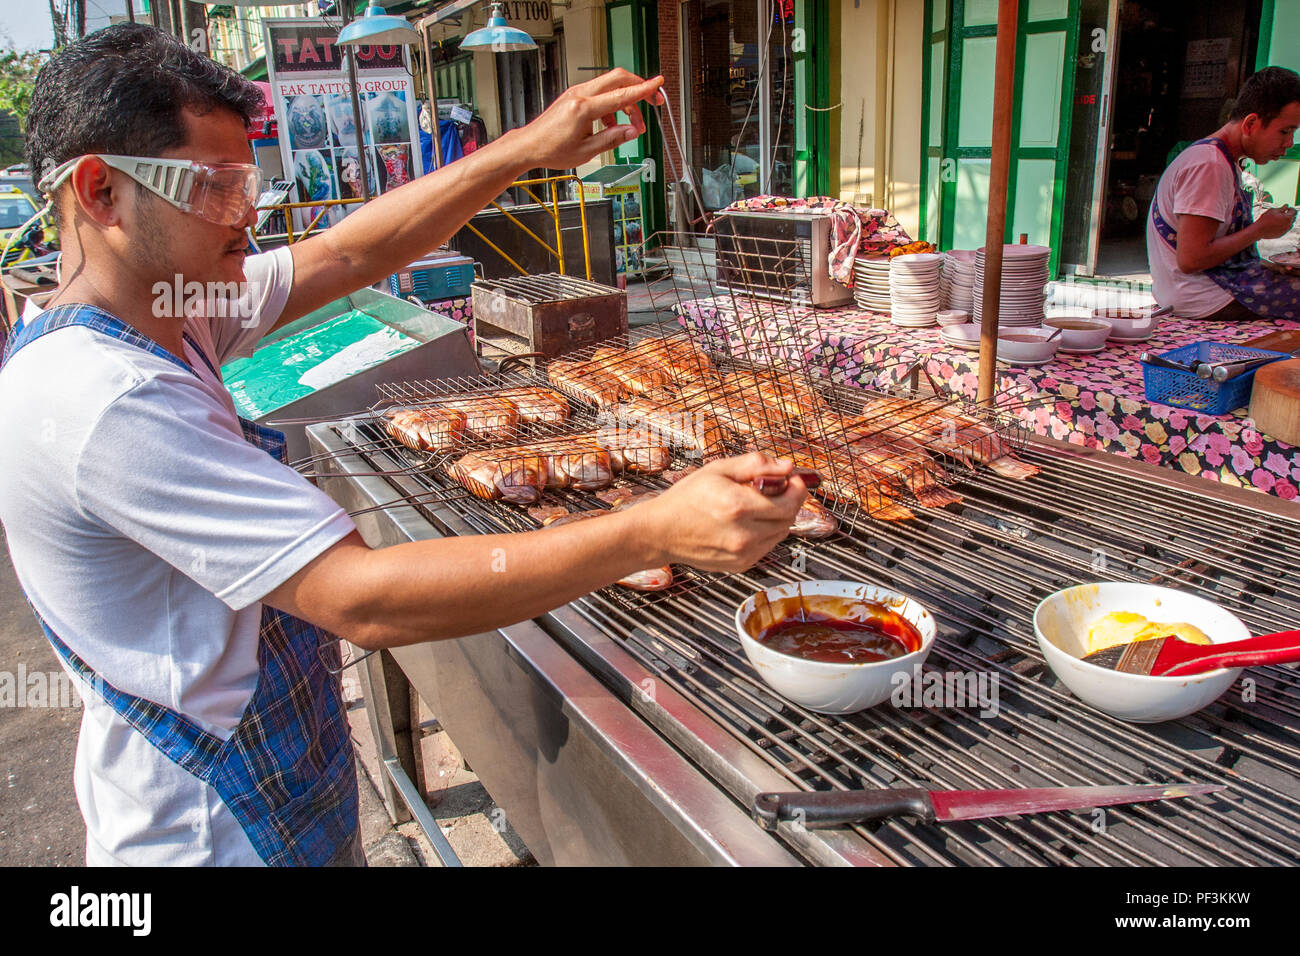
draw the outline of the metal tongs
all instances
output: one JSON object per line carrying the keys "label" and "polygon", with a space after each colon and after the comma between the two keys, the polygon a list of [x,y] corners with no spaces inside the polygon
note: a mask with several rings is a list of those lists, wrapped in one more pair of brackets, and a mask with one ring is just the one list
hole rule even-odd
{"label": "metal tongs", "polygon": [[[770,497],[778,496],[784,492],[788,485],[788,476],[759,477],[753,480],[752,485],[763,494]],[[800,477],[808,490],[812,490],[820,485],[820,474],[812,469],[796,467],[792,470],[791,475]]]}
{"label": "metal tongs", "polygon": [[[1281,356],[1274,355],[1239,361],[1210,363],[1200,363],[1196,369],[1197,375],[1203,379],[1212,379],[1216,382],[1223,382],[1247,373],[1272,362],[1281,360]],[[1300,355],[1300,349],[1290,353],[1293,358]]]}

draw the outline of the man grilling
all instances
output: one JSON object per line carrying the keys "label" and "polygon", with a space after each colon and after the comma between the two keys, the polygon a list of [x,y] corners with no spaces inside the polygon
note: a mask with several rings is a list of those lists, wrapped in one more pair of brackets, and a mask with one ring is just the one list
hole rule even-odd
{"label": "man grilling", "polygon": [[[336,503],[282,463],[283,436],[239,420],[217,369],[266,334],[413,261],[437,246],[528,168],[571,168],[645,130],[637,102],[657,100],[660,83],[616,70],[567,91],[538,120],[464,159],[384,195],[316,237],[259,256],[246,253],[259,182],[245,128],[263,109],[255,86],[159,30],[119,24],[69,46],[41,69],[27,122],[29,160],[51,198],[63,240],[62,282],[49,303],[11,338],[0,374],[0,438],[10,463],[0,473],[0,513],[16,573],[47,636],[86,700],[74,777],[92,864],[343,865],[361,863],[353,759],[327,630],[369,649],[477,633],[533,617],[638,570],[678,562],[712,570],[746,569],[783,538],[806,492],[796,476],[776,498],[763,496],[750,483],[760,475],[788,475],[791,466],[757,454],[707,465],[653,501],[595,520],[520,535],[453,538],[371,550]],[[158,306],[157,286],[176,283],[247,283],[246,309],[176,317]]]}

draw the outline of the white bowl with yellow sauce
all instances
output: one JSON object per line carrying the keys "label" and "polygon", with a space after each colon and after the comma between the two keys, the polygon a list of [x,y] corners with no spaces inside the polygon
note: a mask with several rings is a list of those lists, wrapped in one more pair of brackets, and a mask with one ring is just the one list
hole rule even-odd
{"label": "white bowl with yellow sauce", "polygon": [[1184,717],[1212,703],[1234,683],[1243,668],[1223,668],[1191,676],[1157,677],[1122,673],[1081,660],[1091,651],[1088,641],[1092,625],[1113,612],[1133,613],[1163,624],[1186,623],[1200,629],[1212,644],[1228,643],[1249,638],[1250,632],[1238,618],[1210,601],[1185,592],[1147,584],[1112,582],[1081,585],[1061,590],[1045,598],[1034,611],[1034,629],[1041,652],[1051,669],[1078,698],[1117,718],[1135,723],[1152,723]]}

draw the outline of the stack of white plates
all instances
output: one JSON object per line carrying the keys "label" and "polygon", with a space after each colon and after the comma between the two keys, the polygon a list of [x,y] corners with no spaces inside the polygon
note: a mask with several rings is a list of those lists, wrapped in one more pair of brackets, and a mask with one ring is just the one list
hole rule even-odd
{"label": "stack of white plates", "polygon": [[972,312],[975,282],[975,270],[977,254],[975,250],[950,250],[944,254],[941,289],[945,309]]}
{"label": "stack of white plates", "polygon": [[[1045,246],[1011,244],[1004,246],[1000,303],[998,325],[1006,327],[1040,327],[1044,317],[1050,248]],[[982,246],[976,253],[976,273],[972,314],[972,322],[977,325],[982,323],[985,259],[985,250]]]}
{"label": "stack of white plates", "polygon": [[889,312],[891,307],[890,290],[890,258],[877,258],[873,259],[858,257],[854,263],[855,275],[854,296],[855,302],[861,309],[877,312]]}
{"label": "stack of white plates", "polygon": [[931,326],[935,324],[937,312],[942,305],[941,277],[942,255],[933,253],[920,253],[894,257],[891,261],[890,272],[891,322],[896,326],[915,328]]}

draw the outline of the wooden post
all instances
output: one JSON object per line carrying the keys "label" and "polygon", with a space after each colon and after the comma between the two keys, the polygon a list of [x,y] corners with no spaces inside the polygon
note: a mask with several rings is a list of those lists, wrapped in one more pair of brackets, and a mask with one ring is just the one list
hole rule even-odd
{"label": "wooden post", "polygon": [[1008,197],[1009,170],[1014,104],[1014,70],[1017,44],[1019,0],[999,0],[992,137],[992,149],[986,233],[980,351],[977,402],[990,403],[994,394],[997,369],[997,336],[1000,308],[1001,280]]}
{"label": "wooden post", "polygon": [[440,138],[440,132],[435,84],[432,75],[432,68],[431,45],[426,25],[422,22],[419,27],[422,42],[431,124],[431,132],[433,140],[433,156],[436,169],[443,166]]}

